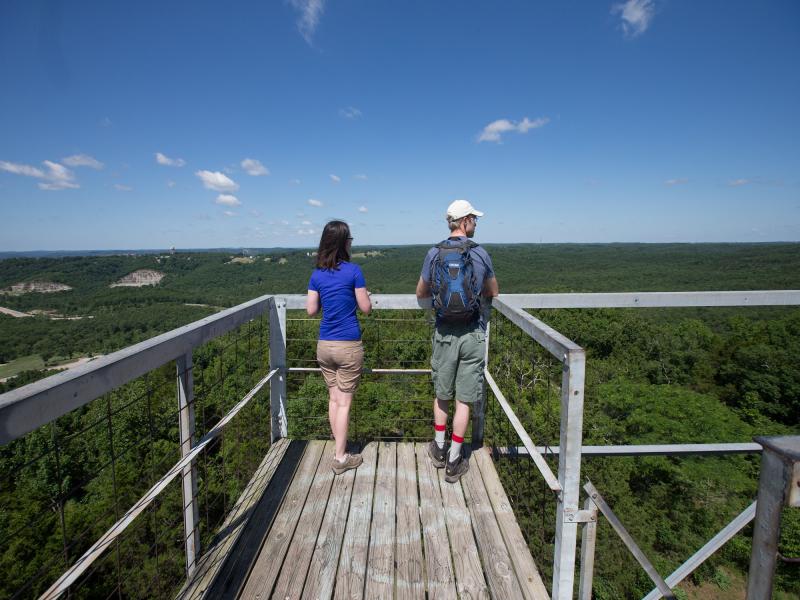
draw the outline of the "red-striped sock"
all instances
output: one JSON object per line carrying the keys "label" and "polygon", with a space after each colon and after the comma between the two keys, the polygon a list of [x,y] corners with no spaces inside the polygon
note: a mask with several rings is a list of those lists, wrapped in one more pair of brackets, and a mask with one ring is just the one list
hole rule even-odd
{"label": "red-striped sock", "polygon": [[437,445],[440,449],[444,448],[445,436],[446,425],[441,425],[435,424],[434,427],[435,431],[435,435],[434,439]]}
{"label": "red-striped sock", "polygon": [[451,437],[451,443],[449,455],[449,461],[452,462],[456,460],[460,456],[461,448],[464,438],[454,434]]}

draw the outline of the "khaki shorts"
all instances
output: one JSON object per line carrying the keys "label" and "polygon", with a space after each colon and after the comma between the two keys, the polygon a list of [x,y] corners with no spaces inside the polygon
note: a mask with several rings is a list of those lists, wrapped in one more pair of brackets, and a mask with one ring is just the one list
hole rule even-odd
{"label": "khaki shorts", "polygon": [[317,361],[321,369],[326,385],[330,388],[336,387],[343,392],[350,393],[355,392],[360,381],[364,357],[362,341],[335,341],[319,340],[317,347]]}
{"label": "khaki shorts", "polygon": [[475,403],[482,397],[484,380],[485,352],[485,334],[481,329],[453,326],[445,328],[437,328],[434,332],[431,364],[434,389],[438,399],[448,401],[454,398],[464,403]]}

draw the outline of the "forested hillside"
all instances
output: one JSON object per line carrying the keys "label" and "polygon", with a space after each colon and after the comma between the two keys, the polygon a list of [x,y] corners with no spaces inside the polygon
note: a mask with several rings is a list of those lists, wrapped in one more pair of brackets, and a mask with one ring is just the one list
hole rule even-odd
{"label": "forested hillside", "polygon": [[[800,308],[542,310],[535,315],[587,349],[585,444],[616,444],[750,441],[754,435],[800,434]],[[304,293],[312,265],[308,249],[247,255],[193,254],[0,260],[0,290],[29,281],[61,282],[74,289],[61,292],[0,295],[0,306],[37,315],[25,318],[0,315],[0,369],[38,359],[54,365],[66,359],[113,351],[265,293]],[[56,576],[64,565],[48,563],[48,553],[59,553],[63,544],[55,516],[62,510],[67,529],[87,532],[85,541],[62,551],[72,557],[111,523],[118,494],[132,502],[142,494],[143,464],[156,479],[176,456],[173,364],[130,386],[59,421],[59,432],[44,429],[0,450],[0,536],[5,539],[33,519],[28,538],[5,545],[0,560],[0,597],[6,596],[39,571]],[[735,244],[669,245],[622,244],[618,245],[489,245],[502,292],[800,289],[800,244]],[[583,473],[591,478],[662,573],[670,572],[756,497],[758,457],[735,456],[720,458],[586,458]],[[530,340],[495,313],[490,368],[536,443],[558,443],[559,365],[536,366],[540,357]],[[195,369],[201,431],[212,425],[263,374],[264,323],[198,350]],[[377,438],[423,438],[428,435],[430,383],[425,379],[367,379],[355,399],[353,437],[362,441]],[[237,426],[234,440],[210,452],[203,476],[208,490],[205,541],[263,454],[263,412]],[[421,311],[379,312],[362,320],[369,367],[424,367],[428,359],[430,328]],[[180,544],[148,551],[150,529],[173,520],[180,496],[175,489],[130,536],[138,550],[135,566],[125,566],[133,587],[155,580],[153,595],[169,597],[182,572]],[[600,521],[595,587],[597,599],[639,598],[653,587],[604,521]],[[748,564],[750,532],[748,528],[705,564],[679,592],[692,598],[740,597]],[[425,247],[355,249],[371,292],[413,293]],[[532,487],[532,473],[522,473],[498,463],[509,491],[519,485],[519,503],[532,502],[519,517],[546,581],[552,555],[552,505]],[[316,374],[289,378],[289,433],[297,437],[326,435],[324,385]],[[290,361],[299,367],[312,364],[316,323],[289,314]],[[114,435],[131,444],[131,454],[117,462],[115,474],[92,475],[107,462],[109,432],[102,426],[104,414],[114,415]],[[32,461],[58,436],[85,430],[64,456],[65,471]],[[780,550],[784,556],[800,556],[800,514],[786,510]],[[800,577],[797,567],[780,564],[775,598],[799,599]],[[156,287],[108,287],[137,269],[153,269],[166,275]],[[44,371],[22,369],[0,386],[2,392],[45,375]],[[98,590],[113,589],[114,565],[100,568]],[[71,492],[59,506],[52,499],[62,488]],[[150,445],[133,444],[148,430]],[[265,410],[262,400],[253,410]]]}

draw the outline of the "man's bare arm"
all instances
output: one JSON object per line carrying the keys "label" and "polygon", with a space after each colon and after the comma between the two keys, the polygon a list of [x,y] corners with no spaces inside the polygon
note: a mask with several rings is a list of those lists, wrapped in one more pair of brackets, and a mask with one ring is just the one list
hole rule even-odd
{"label": "man's bare arm", "polygon": [[485,297],[492,298],[498,296],[499,292],[499,288],[497,280],[494,276],[493,278],[485,279],[482,294]]}
{"label": "man's bare arm", "polygon": [[425,282],[421,276],[416,287],[416,295],[418,299],[422,299],[427,298],[431,296],[431,291],[429,282]]}

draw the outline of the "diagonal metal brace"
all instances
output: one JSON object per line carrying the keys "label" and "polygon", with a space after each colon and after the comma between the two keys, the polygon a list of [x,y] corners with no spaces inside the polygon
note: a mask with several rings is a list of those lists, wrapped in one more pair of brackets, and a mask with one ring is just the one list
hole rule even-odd
{"label": "diagonal metal brace", "polygon": [[588,479],[583,488],[614,529],[618,535],[654,583],[664,598],[675,600],[675,596],[669,587],[637,544],[590,481]]}

